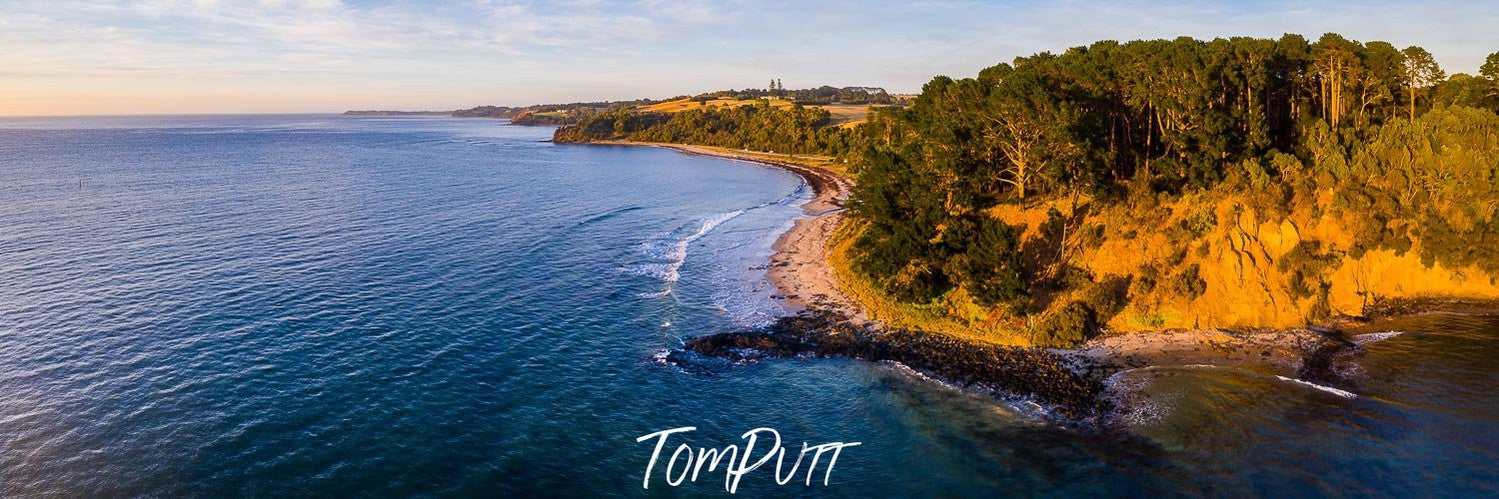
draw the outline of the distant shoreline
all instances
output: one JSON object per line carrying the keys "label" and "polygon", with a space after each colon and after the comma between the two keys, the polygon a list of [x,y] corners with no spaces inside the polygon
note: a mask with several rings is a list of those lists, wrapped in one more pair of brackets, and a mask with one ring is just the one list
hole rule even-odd
{"label": "distant shoreline", "polygon": [[404,111],[382,110],[349,110],[340,114],[351,116],[451,116],[454,111]]}

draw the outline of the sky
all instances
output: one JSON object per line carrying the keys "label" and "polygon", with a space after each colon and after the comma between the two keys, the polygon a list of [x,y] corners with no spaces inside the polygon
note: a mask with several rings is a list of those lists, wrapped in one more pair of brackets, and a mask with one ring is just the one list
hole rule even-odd
{"label": "sky", "polygon": [[1398,46],[1419,45],[1431,51],[1448,73],[1475,73],[1487,54],[1499,50],[1499,3],[1493,0],[1377,2],[1313,1],[1188,2],[974,1],[945,0],[789,1],[600,0],[540,1],[461,0],[442,2],[403,0],[151,0],[129,1],[0,0],[0,115],[340,112],[347,109],[449,110],[476,106],[657,98],[731,88],[762,87],[776,77],[788,88],[819,86],[880,86],[894,93],[914,93],[934,75],[972,76],[984,67],[1041,51],[1058,51],[1099,40],[1236,36],[1277,37],[1290,31],[1314,39],[1329,30],[1359,41],[1385,40]]}

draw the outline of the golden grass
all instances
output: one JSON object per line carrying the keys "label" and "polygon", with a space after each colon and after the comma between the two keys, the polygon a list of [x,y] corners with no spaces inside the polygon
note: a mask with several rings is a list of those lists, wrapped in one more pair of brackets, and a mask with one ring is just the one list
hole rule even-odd
{"label": "golden grass", "polygon": [[[704,102],[700,102],[689,99],[678,99],[638,107],[637,110],[645,112],[672,113],[702,108],[710,106],[729,107],[736,107],[754,104],[763,99],[740,100],[732,99],[714,99]],[[866,118],[869,105],[860,104],[833,104],[825,105],[806,106],[810,108],[819,108],[827,110],[831,116],[829,126],[850,127],[863,122]],[[769,100],[771,106],[781,108],[791,107],[795,103],[786,99],[775,98]]]}
{"label": "golden grass", "polygon": [[866,120],[869,106],[862,104],[834,104],[836,105],[814,106],[827,110],[831,115],[830,125],[844,127],[849,127],[854,126]]}
{"label": "golden grass", "polygon": [[[637,110],[647,112],[673,113],[712,106],[729,107],[736,107],[754,104],[763,99],[738,100],[734,99],[714,99],[703,102],[696,101],[689,99],[678,99],[670,101],[666,101],[638,107]],[[770,99],[770,104],[774,107],[789,107],[793,105],[791,101],[783,99]]]}
{"label": "golden grass", "polygon": [[803,155],[761,152],[713,146],[685,144],[632,141],[599,141],[603,144],[634,145],[668,147],[690,152],[697,150],[714,155],[772,162],[785,163],[811,168],[825,170],[846,178],[850,177],[847,165],[834,158],[823,156]]}
{"label": "golden grass", "polygon": [[846,178],[850,176],[846,165],[831,157],[748,151],[718,147],[700,146],[693,146],[716,150],[720,152],[740,155],[768,161],[784,162],[807,167],[825,170]]}

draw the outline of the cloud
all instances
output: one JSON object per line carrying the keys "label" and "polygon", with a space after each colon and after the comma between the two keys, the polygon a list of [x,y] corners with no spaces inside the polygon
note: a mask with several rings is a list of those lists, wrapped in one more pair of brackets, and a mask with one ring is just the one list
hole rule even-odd
{"label": "cloud", "polygon": [[507,52],[519,53],[528,46],[602,48],[610,44],[655,40],[662,36],[655,19],[641,15],[603,12],[592,2],[573,4],[562,10],[540,11],[526,4],[510,4],[496,5],[490,9],[487,29],[492,33],[492,40]]}
{"label": "cloud", "polygon": [[1451,72],[1474,71],[1487,53],[1499,47],[1499,11],[1481,5],[1439,0],[1429,4],[1280,3],[1019,1],[1002,3],[972,0],[873,0],[853,2],[654,0],[466,0],[435,2],[412,0],[0,0],[0,93],[25,96],[44,91],[123,95],[179,92],[218,96],[227,88],[265,103],[318,92],[322,99],[389,99],[347,105],[384,106],[398,101],[421,107],[667,96],[720,88],[744,88],[777,76],[790,85],[881,85],[893,91],[915,91],[934,74],[972,75],[985,66],[1040,51],[1057,51],[1096,40],[1189,36],[1273,36],[1296,31],[1312,38],[1331,30],[1362,40],[1385,39],[1399,46],[1423,45]]}

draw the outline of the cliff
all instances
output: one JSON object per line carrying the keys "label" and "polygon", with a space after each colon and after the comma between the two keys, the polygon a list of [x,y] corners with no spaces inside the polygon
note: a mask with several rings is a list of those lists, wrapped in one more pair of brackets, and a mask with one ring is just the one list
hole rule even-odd
{"label": "cliff", "polygon": [[[1058,302],[1099,302],[1098,295],[1113,292],[1123,303],[1122,308],[1103,303],[1094,308],[1111,316],[1100,317],[1112,331],[1210,327],[1298,327],[1342,316],[1364,316],[1374,304],[1392,300],[1443,298],[1499,299],[1499,277],[1473,264],[1452,269],[1438,261],[1422,262],[1423,241],[1413,236],[1407,248],[1357,250],[1358,212],[1333,213],[1331,193],[1324,192],[1319,201],[1282,214],[1261,208],[1242,196],[1208,192],[1184,197],[1164,205],[1134,213],[1111,212],[1082,216],[1082,226],[1107,227],[1068,261],[1090,278],[1074,292],[1051,298]],[[995,213],[1001,219],[1024,226],[1027,242],[1035,245],[1047,213],[1032,209]],[[1066,216],[1074,216],[1063,206],[1054,206]]]}
{"label": "cliff", "polygon": [[[1357,212],[1330,213],[1334,198],[1326,191],[1320,201],[1283,214],[1240,195],[1211,190],[1153,206],[1115,207],[1095,211],[1092,200],[1081,200],[1074,209],[1070,199],[1058,199],[1024,208],[1003,205],[989,214],[1022,230],[1021,245],[1034,253],[1065,253],[1062,275],[1033,287],[1029,314],[1016,314],[1004,307],[983,306],[960,287],[928,303],[908,303],[892,298],[854,269],[854,244],[863,228],[857,219],[830,243],[830,259],[848,294],[856,298],[874,319],[896,327],[919,329],[1001,344],[1063,346],[1092,336],[1082,330],[1095,328],[1118,332],[1221,328],[1241,329],[1295,328],[1373,314],[1395,303],[1453,300],[1499,303],[1499,275],[1475,264],[1454,267],[1422,256],[1426,242],[1412,235],[1408,247],[1359,250],[1356,234],[1362,222]],[[1061,247],[1045,232],[1057,213],[1075,229]]]}

